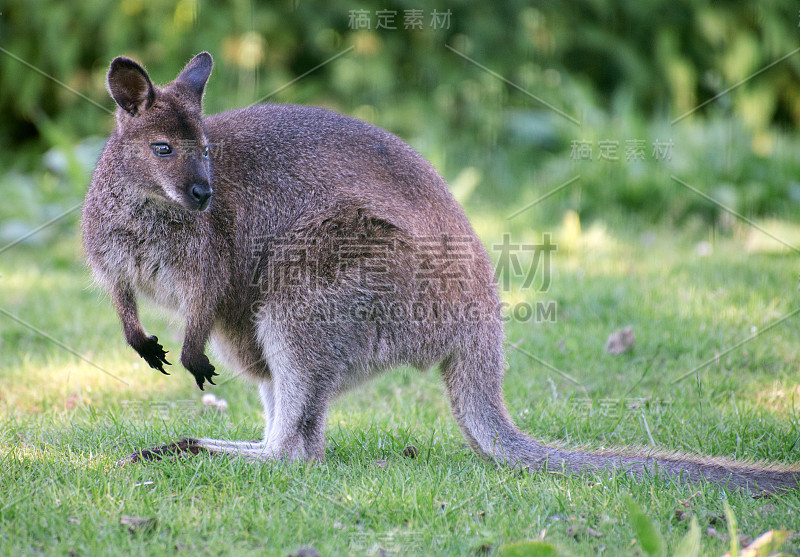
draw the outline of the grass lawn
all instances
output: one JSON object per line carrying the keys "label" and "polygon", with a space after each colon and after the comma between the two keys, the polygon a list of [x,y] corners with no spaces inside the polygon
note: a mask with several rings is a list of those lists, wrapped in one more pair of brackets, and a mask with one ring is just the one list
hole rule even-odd
{"label": "grass lawn", "polygon": [[[466,446],[449,413],[437,372],[395,371],[338,400],[329,415],[325,463],[277,463],[254,466],[238,460],[201,457],[118,468],[115,461],[134,450],[187,435],[251,440],[260,436],[260,406],[253,388],[227,376],[212,392],[230,403],[225,413],[204,407],[190,374],[177,365],[167,377],[151,369],[126,345],[110,302],[93,288],[82,259],[74,224],[66,234],[40,246],[20,244],[1,253],[0,268],[0,554],[138,555],[186,553],[291,554],[310,546],[323,555],[434,554],[508,554],[514,541],[543,539],[565,555],[642,555],[644,550],[628,504],[634,500],[662,535],[669,555],[698,519],[702,555],[723,555],[730,547],[724,509],[726,500],[738,521],[738,535],[753,538],[771,529],[800,529],[800,493],[758,499],[705,485],[672,486],[656,480],[635,483],[624,477],[565,477],[500,470],[476,457]],[[553,254],[549,288],[520,289],[523,277],[514,276],[504,297],[512,309],[549,301],[557,303],[556,321],[509,319],[506,332],[509,344],[505,396],[517,425],[537,438],[593,448],[634,445],[790,463],[799,461],[800,381],[797,356],[800,334],[797,315],[768,328],[799,307],[795,256],[748,253],[744,248],[745,229],[713,239],[703,227],[651,228],[642,223],[608,225],[584,223],[581,234],[570,218],[548,230],[530,230],[525,217],[510,221],[476,208],[469,212],[481,237],[490,246],[507,230],[520,241],[536,242],[549,230],[560,248]],[[175,356],[181,347],[181,323],[144,304],[142,320]],[[605,352],[607,335],[629,324],[637,337],[634,350],[616,357]],[[800,538],[790,537],[782,550],[799,554]],[[402,455],[409,443],[419,450],[415,460]]]}

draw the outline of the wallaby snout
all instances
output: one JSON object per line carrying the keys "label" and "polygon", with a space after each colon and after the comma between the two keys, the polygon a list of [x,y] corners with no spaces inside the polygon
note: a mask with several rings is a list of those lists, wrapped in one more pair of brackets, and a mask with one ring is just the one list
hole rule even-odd
{"label": "wallaby snout", "polygon": [[190,191],[191,201],[197,205],[197,210],[202,211],[206,210],[208,207],[213,194],[213,190],[207,182],[205,183],[196,183],[191,186]]}

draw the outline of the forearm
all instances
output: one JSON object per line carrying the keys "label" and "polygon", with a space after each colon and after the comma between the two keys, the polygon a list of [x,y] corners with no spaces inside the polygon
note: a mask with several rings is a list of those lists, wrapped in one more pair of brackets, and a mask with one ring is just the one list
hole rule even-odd
{"label": "forearm", "polygon": [[199,388],[203,391],[203,385],[206,380],[213,385],[214,368],[205,353],[205,347],[213,328],[216,306],[212,300],[205,300],[203,306],[195,308],[188,313],[187,317],[185,335],[181,355],[181,363],[194,375]]}
{"label": "forearm", "polygon": [[116,284],[110,291],[113,303],[121,320],[126,341],[153,368],[167,374],[162,366],[171,364],[166,360],[166,352],[158,342],[158,338],[154,335],[148,336],[139,319],[135,293],[132,287],[126,284]]}
{"label": "forearm", "polygon": [[116,284],[110,291],[111,298],[122,324],[125,337],[129,345],[138,350],[146,340],[147,335],[139,319],[136,298],[133,288],[125,284]]}

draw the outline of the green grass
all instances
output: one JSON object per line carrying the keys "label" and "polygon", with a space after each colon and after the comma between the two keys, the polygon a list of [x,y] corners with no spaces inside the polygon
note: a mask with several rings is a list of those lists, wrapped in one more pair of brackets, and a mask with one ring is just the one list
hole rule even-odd
{"label": "green grass", "polygon": [[[485,463],[467,449],[449,413],[437,373],[397,370],[343,397],[331,408],[325,463],[276,463],[254,466],[238,460],[202,457],[118,468],[115,461],[133,450],[188,435],[243,439],[258,438],[261,426],[257,394],[241,381],[226,381],[213,391],[231,404],[226,414],[205,410],[188,372],[176,365],[168,378],[150,369],[126,346],[110,302],[92,287],[81,257],[73,215],[64,226],[68,232],[44,246],[18,245],[0,256],[0,306],[97,365],[101,370],[3,314],[0,319],[0,554],[145,555],[156,553],[285,555],[311,545],[323,554],[480,554],[520,540],[545,538],[566,554],[634,555],[643,553],[628,512],[630,496],[660,528],[670,554],[689,529],[689,517],[696,516],[703,532],[702,554],[723,555],[729,542],[705,533],[708,526],[725,536],[724,501],[728,501],[737,517],[739,534],[754,537],[770,529],[798,527],[800,493],[757,499],[705,485],[670,486],[654,479],[636,483],[622,477],[569,477],[511,472]],[[747,253],[737,232],[715,238],[712,255],[699,257],[695,244],[710,237],[702,227],[676,229],[636,222],[584,223],[581,236],[567,225],[533,231],[474,206],[470,213],[482,238],[490,246],[505,229],[523,241],[538,241],[542,231],[551,231],[560,249],[554,256],[549,292],[519,291],[519,276],[504,297],[511,303],[554,300],[559,305],[556,323],[508,322],[507,404],[520,427],[538,438],[580,446],[650,445],[735,458],[798,462],[799,386],[797,356],[800,334],[795,316],[734,350],[725,350],[799,307],[794,256]],[[145,304],[142,319],[175,355],[181,346],[181,324]],[[603,350],[608,334],[630,324],[637,338],[633,352],[614,357]],[[575,383],[526,356],[533,354],[574,378]],[[122,516],[151,519],[131,531]],[[416,460],[402,455],[408,443],[420,450]],[[800,552],[800,539],[789,539],[783,550]],[[679,377],[711,358],[711,363],[678,382]]]}

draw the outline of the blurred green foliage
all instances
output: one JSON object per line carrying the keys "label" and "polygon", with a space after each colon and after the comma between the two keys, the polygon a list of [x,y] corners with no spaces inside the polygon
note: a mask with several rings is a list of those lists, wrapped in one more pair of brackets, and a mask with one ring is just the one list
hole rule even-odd
{"label": "blurred green foliage", "polygon": [[[680,221],[695,216],[714,221],[719,211],[668,178],[678,174],[701,190],[720,193],[733,209],[752,215],[800,215],[800,163],[794,162],[798,144],[791,134],[800,121],[800,54],[789,56],[742,85],[738,83],[796,49],[800,32],[795,2],[693,2],[688,0],[527,2],[520,0],[486,3],[457,0],[440,3],[378,0],[262,3],[251,0],[99,1],[76,3],[53,0],[5,0],[0,11],[0,142],[11,147],[0,154],[0,165],[10,174],[0,180],[4,193],[34,179],[41,191],[9,194],[29,198],[24,205],[35,212],[49,203],[64,206],[53,195],[81,199],[100,141],[114,126],[110,114],[12,56],[16,57],[111,110],[115,107],[105,90],[105,74],[111,58],[124,54],[145,63],[155,82],[167,83],[196,52],[208,49],[217,61],[206,97],[206,111],[211,113],[252,103],[267,96],[269,101],[327,106],[383,127],[403,137],[435,164],[463,200],[512,209],[579,174],[582,178],[543,208],[526,216],[543,220],[571,208],[589,216],[611,212]],[[646,143],[645,160],[626,161],[625,143],[636,139]],[[600,141],[618,142],[620,161],[597,160]],[[594,156],[591,161],[572,158],[575,141],[592,141]],[[669,160],[654,161],[653,142],[670,140],[674,145]],[[418,10],[422,17],[414,28],[405,28],[409,10]],[[357,9],[364,13],[370,29],[353,28]],[[669,122],[710,99],[708,105],[672,126]],[[0,211],[0,219],[18,217],[19,204]],[[394,19],[380,28],[382,9]],[[450,19],[434,21],[434,10]]]}

